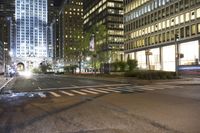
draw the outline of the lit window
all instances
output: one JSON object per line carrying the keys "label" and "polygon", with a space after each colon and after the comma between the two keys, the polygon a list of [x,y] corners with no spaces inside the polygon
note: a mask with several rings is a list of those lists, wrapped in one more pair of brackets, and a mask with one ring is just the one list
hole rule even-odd
{"label": "lit window", "polygon": [[195,18],[195,12],[193,11],[191,11],[191,20],[194,20]]}
{"label": "lit window", "polygon": [[180,23],[183,23],[184,21],[184,14],[180,15]]}
{"label": "lit window", "polygon": [[200,33],[200,25],[199,23],[197,29],[198,27],[198,33]]}
{"label": "lit window", "polygon": [[178,15],[175,19],[175,23],[176,25],[179,24],[179,17]]}
{"label": "lit window", "polygon": [[151,32],[154,32],[154,26],[152,24],[151,28]]}
{"label": "lit window", "polygon": [[166,27],[169,27],[170,25],[170,20],[167,20],[167,24]]}
{"label": "lit window", "polygon": [[192,25],[191,28],[191,34],[194,35],[196,34],[196,25]]}
{"label": "lit window", "polygon": [[162,23],[162,28],[164,29],[166,27],[165,22],[164,20]]}
{"label": "lit window", "polygon": [[174,26],[174,18],[172,18],[171,21],[171,26]]}
{"label": "lit window", "polygon": [[185,20],[186,22],[190,20],[190,13],[186,13],[185,16]]}
{"label": "lit window", "polygon": [[198,9],[197,10],[197,18],[199,18],[200,16],[200,8]]}
{"label": "lit window", "polygon": [[161,27],[161,23],[158,24],[158,29],[161,30],[162,26]]}

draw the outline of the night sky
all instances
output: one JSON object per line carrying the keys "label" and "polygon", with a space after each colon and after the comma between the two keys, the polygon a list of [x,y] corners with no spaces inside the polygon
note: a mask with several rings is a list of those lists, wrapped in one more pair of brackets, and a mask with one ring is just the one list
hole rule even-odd
{"label": "night sky", "polygon": [[60,6],[60,4],[61,4],[63,0],[54,0],[55,7],[56,6]]}

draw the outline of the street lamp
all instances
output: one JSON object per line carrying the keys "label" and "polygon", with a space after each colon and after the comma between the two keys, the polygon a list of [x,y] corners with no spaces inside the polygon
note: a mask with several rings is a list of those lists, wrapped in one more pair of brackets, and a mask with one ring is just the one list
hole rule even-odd
{"label": "street lamp", "polygon": [[178,70],[179,64],[179,48],[178,44],[179,36],[178,34],[175,34],[175,67],[176,75],[179,76]]}
{"label": "street lamp", "polygon": [[4,75],[6,78],[7,81],[7,75],[8,77],[7,72],[7,54],[8,48],[4,48]]}
{"label": "street lamp", "polygon": [[148,65],[149,71],[151,68],[150,61],[150,57],[148,56],[152,55],[152,51],[151,53],[149,49],[145,51],[146,56],[147,56]]}

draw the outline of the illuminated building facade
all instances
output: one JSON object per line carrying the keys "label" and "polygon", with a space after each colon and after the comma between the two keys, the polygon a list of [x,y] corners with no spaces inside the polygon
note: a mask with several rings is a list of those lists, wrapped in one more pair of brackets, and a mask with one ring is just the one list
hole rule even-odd
{"label": "illuminated building facade", "polygon": [[62,65],[64,62],[69,64],[76,63],[77,63],[77,60],[74,60],[72,56],[71,58],[71,55],[67,53],[66,49],[69,49],[74,50],[74,45],[77,45],[77,39],[82,38],[83,38],[83,4],[82,0],[66,0],[62,5],[61,9],[59,13],[59,40],[59,46],[56,47],[56,54]]}
{"label": "illuminated building facade", "polygon": [[24,65],[24,69],[28,70],[38,66],[41,62],[47,60],[48,55],[47,54],[47,17],[48,19],[47,13],[48,7],[47,0],[16,0],[15,3],[15,7],[16,35],[15,60],[16,64]]}
{"label": "illuminated building facade", "polygon": [[0,73],[5,72],[5,65],[7,65],[11,64],[11,59],[9,53],[11,51],[12,51],[15,41],[14,32],[14,14],[15,4],[15,0],[0,0]]}
{"label": "illuminated building facade", "polygon": [[104,25],[106,26],[107,31],[106,35],[107,35],[105,39],[95,43],[102,43],[107,47],[103,49],[105,50],[103,51],[114,51],[118,54],[115,54],[115,57],[111,57],[111,60],[116,60],[114,59],[123,60],[123,56],[124,42],[124,34],[123,15],[124,11],[123,10],[123,0],[84,0],[84,4],[83,8],[84,12],[84,32],[90,31],[93,26]]}
{"label": "illuminated building facade", "polygon": [[125,14],[124,18],[125,28],[125,50],[126,58],[130,58],[138,60],[139,67],[142,69],[162,70],[169,71],[175,71],[177,68],[177,66],[192,65],[198,65],[200,57],[200,39],[199,41],[200,33],[200,0],[125,0],[125,9],[124,7]]}

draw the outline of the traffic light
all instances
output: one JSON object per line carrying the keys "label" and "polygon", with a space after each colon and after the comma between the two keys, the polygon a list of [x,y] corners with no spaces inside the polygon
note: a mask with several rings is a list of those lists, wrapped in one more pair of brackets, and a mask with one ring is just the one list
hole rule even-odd
{"label": "traffic light", "polygon": [[175,34],[175,40],[178,40],[179,38],[179,34]]}
{"label": "traffic light", "polygon": [[176,56],[176,58],[184,58],[184,54],[180,53],[177,53]]}

